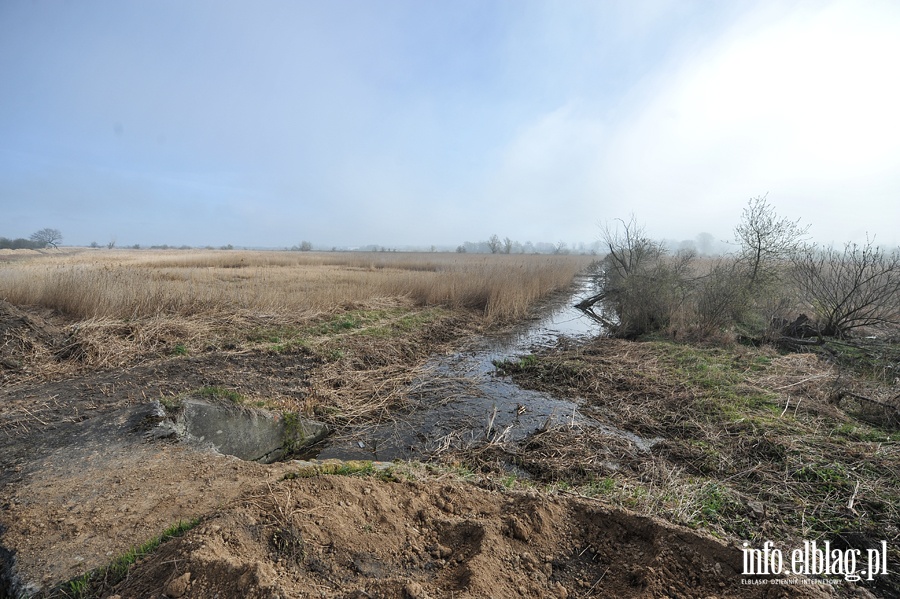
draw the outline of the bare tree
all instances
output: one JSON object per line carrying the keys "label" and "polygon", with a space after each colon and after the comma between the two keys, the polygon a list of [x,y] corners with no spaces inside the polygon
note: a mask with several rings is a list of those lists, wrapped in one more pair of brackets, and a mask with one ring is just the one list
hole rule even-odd
{"label": "bare tree", "polygon": [[811,306],[817,317],[820,333],[827,336],[845,337],[850,331],[859,327],[900,324],[900,248],[889,253],[874,245],[873,240],[867,240],[866,244],[861,246],[855,243],[848,243],[841,252],[831,247],[827,248],[809,247],[795,259],[794,272],[796,283],[805,302]]}
{"label": "bare tree", "polygon": [[735,240],[740,246],[739,260],[745,264],[748,269],[748,283],[752,285],[774,277],[777,271],[778,263],[805,247],[809,225],[800,226],[800,219],[794,221],[778,217],[772,205],[768,204],[766,195],[750,199],[742,214],[741,222],[735,229]]}
{"label": "bare tree", "polygon": [[617,278],[624,278],[638,270],[643,264],[659,258],[666,253],[663,246],[647,237],[643,226],[638,224],[633,214],[627,222],[621,219],[616,219],[616,225],[612,229],[608,223],[601,228],[601,237],[608,250],[606,261],[608,265],[607,271],[611,271]]}
{"label": "bare tree", "polygon": [[697,234],[695,238],[696,247],[701,255],[710,255],[712,252],[713,243],[716,239],[710,233],[702,232]]}
{"label": "bare tree", "polygon": [[488,246],[492,254],[495,254],[499,252],[501,248],[501,242],[499,238],[495,233],[487,241]]}
{"label": "bare tree", "polygon": [[617,322],[606,324],[616,336],[635,337],[648,332],[661,330],[669,326],[675,313],[681,308],[688,296],[691,283],[690,273],[695,255],[692,251],[680,252],[671,257],[662,244],[647,237],[633,215],[629,221],[618,220],[614,228],[608,225],[602,228],[601,236],[609,252],[601,264],[600,274],[602,293],[578,305],[583,309],[589,309],[596,301],[601,301],[607,313],[615,315]]}
{"label": "bare tree", "polygon": [[503,241],[503,253],[510,254],[514,243],[512,239],[506,236]]}
{"label": "bare tree", "polygon": [[58,243],[62,241],[63,237],[61,233],[58,229],[44,228],[34,233],[30,236],[30,240],[37,244],[40,247],[45,247],[50,246],[56,248]]}

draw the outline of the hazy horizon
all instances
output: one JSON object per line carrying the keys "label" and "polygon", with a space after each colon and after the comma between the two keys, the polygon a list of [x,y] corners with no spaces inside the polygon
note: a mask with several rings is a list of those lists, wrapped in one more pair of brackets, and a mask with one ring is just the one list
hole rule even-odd
{"label": "hazy horizon", "polygon": [[290,247],[306,240],[317,247],[450,247],[498,235],[522,242],[590,244],[600,238],[600,224],[634,214],[652,238],[693,239],[702,231],[727,241],[749,198],[765,195],[781,216],[811,224],[812,238],[825,243],[865,240],[867,234],[886,246],[900,244],[900,80],[893,74],[900,51],[900,4],[877,0],[719,3],[683,0],[524,2],[470,0],[425,3],[408,0],[314,2],[183,2],[123,3],[107,0],[68,3],[10,0],[0,4],[0,76],[8,93],[0,94],[0,237],[25,237],[45,226],[61,230],[66,244],[168,245]]}

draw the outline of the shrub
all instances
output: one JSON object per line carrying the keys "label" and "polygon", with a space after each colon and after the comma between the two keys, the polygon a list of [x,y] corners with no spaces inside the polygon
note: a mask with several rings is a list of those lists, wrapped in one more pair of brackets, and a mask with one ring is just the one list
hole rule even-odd
{"label": "shrub", "polygon": [[889,253],[867,240],[866,244],[861,246],[855,243],[848,243],[842,252],[832,248],[809,247],[795,257],[793,273],[802,300],[815,313],[820,333],[825,336],[844,337],[852,330],[862,327],[900,324],[900,249]]}
{"label": "shrub", "polygon": [[604,228],[601,235],[609,251],[599,271],[603,292],[582,307],[589,308],[592,301],[602,301],[610,331],[615,336],[630,338],[656,332],[676,333],[686,331],[693,336],[715,337],[724,332],[733,332],[757,342],[776,341],[784,335],[782,328],[793,320],[798,310],[797,289],[806,309],[815,311],[823,335],[841,336],[858,327],[900,322],[900,251],[888,254],[869,243],[865,246],[848,245],[843,252],[819,249],[805,242],[808,226],[778,216],[764,196],[750,199],[734,232],[738,250],[706,266],[697,263],[692,250],[670,255],[663,244],[647,237],[634,218]]}
{"label": "shrub", "polygon": [[662,244],[649,239],[633,217],[629,222],[619,221],[621,225],[611,229],[607,226],[602,233],[609,253],[601,264],[600,275],[604,292],[602,302],[607,311],[615,315],[617,322],[611,323],[616,336],[631,338],[667,328],[682,308],[691,288],[690,274],[694,253],[689,251],[670,256]]}

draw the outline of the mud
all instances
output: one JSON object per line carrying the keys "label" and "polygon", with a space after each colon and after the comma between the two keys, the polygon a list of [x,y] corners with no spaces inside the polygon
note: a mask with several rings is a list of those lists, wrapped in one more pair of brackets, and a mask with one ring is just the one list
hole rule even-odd
{"label": "mud", "polygon": [[230,389],[250,396],[255,395],[275,399],[284,395],[301,396],[308,392],[308,372],[319,361],[305,352],[279,353],[254,352],[240,353],[213,352],[202,356],[172,358],[154,363],[134,367],[87,374],[65,380],[5,387],[0,394],[0,453],[4,467],[0,473],[0,489],[21,477],[21,473],[28,465],[47,453],[68,448],[71,441],[65,433],[69,425],[92,420],[124,407],[148,404],[161,398],[172,397],[206,386],[215,386]]}
{"label": "mud", "polygon": [[242,485],[266,479],[275,469],[210,452],[201,446],[159,437],[157,426],[161,420],[157,400],[211,385],[274,397],[307,393],[306,374],[318,361],[304,352],[275,354],[250,352],[246,353],[215,353],[194,357],[174,358],[127,369],[99,372],[64,380],[4,388],[0,394],[0,544],[7,551],[3,566],[8,583],[26,594],[50,587],[106,563],[109,559],[156,535],[175,522],[210,513],[242,492]]}

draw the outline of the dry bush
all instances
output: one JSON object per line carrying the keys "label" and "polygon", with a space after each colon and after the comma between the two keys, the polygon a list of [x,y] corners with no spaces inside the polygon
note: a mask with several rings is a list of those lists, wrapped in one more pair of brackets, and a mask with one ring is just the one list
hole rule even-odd
{"label": "dry bush", "polygon": [[603,291],[602,303],[608,312],[615,315],[615,322],[611,323],[615,336],[633,338],[644,334],[667,329],[677,318],[690,292],[691,264],[695,256],[692,252],[681,252],[671,257],[661,244],[648,238],[633,217],[628,223],[621,221],[615,228],[605,227],[603,237],[609,252],[601,264],[600,274]]}
{"label": "dry bush", "polygon": [[733,261],[725,259],[718,259],[710,268],[708,272],[699,279],[696,286],[695,309],[697,324],[702,331],[710,333],[727,328],[735,321],[746,307],[746,300],[739,273],[735,269]]}
{"label": "dry bush", "polygon": [[713,339],[737,335],[757,341],[769,341],[780,336],[780,331],[772,323],[787,323],[796,311],[788,275],[791,258],[804,248],[808,227],[778,216],[764,196],[750,200],[735,231],[736,251],[709,264],[698,261],[692,252],[680,252],[671,256],[662,243],[651,240],[634,218],[605,228],[602,235],[609,252],[602,266],[603,302],[612,320],[610,328],[616,337],[634,338],[650,333],[664,332],[678,338]]}
{"label": "dry bush", "polygon": [[804,301],[815,313],[820,331],[824,336],[845,337],[853,330],[866,327],[900,326],[900,250],[888,252],[876,246],[870,239],[865,245],[847,244],[842,252],[831,248],[808,247],[796,256],[792,273]]}

